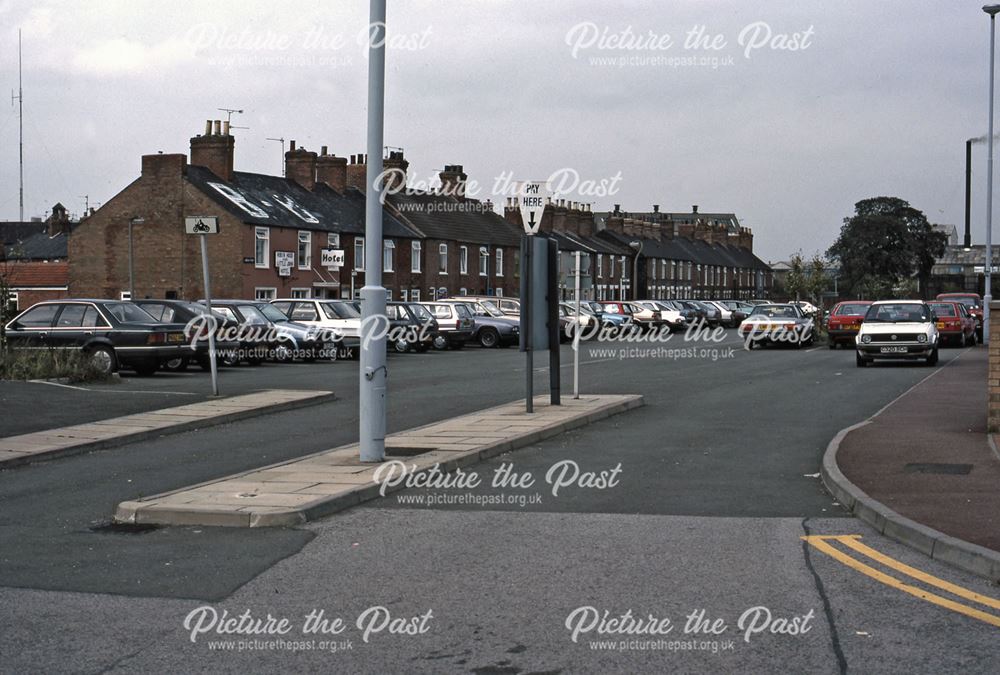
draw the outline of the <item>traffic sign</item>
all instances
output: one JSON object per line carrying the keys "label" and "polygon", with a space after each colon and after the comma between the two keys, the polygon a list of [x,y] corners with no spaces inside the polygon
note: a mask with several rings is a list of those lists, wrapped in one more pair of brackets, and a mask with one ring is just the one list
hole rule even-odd
{"label": "traffic sign", "polygon": [[548,192],[547,183],[543,181],[532,181],[519,184],[518,204],[525,233],[532,236],[537,233],[540,226],[546,198]]}
{"label": "traffic sign", "polygon": [[185,229],[187,234],[217,234],[219,231],[217,217],[201,216],[190,216],[185,218]]}
{"label": "traffic sign", "polygon": [[343,249],[321,249],[321,265],[325,267],[333,267],[338,268],[343,266],[345,255]]}

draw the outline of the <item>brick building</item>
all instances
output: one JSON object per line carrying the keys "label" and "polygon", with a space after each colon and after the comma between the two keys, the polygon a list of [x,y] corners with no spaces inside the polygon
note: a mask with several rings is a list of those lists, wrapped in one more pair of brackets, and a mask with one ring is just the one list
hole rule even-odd
{"label": "brick building", "polygon": [[29,222],[0,222],[0,275],[8,289],[8,297],[6,301],[11,312],[21,311],[40,301],[68,297],[68,279],[67,246],[69,234],[78,223],[71,220],[66,209],[60,202],[52,207],[51,213],[44,221],[40,218]]}
{"label": "brick building", "polygon": [[[78,296],[120,297],[128,288],[129,232],[130,228],[136,297],[199,298],[203,296],[199,238],[184,234],[184,216],[217,216],[220,232],[208,238],[213,296],[268,299],[276,297],[352,297],[364,284],[364,232],[366,157],[360,154],[345,158],[297,147],[294,140],[285,156],[285,177],[234,171],[235,140],[226,125],[216,122],[190,141],[190,162],[184,154],[143,155],[140,176],[79,225],[70,238],[69,292]],[[518,294],[515,262],[519,233],[494,212],[490,204],[464,198],[462,166],[454,165],[441,172],[443,191],[390,194],[383,209],[383,284],[392,299],[423,299],[463,293]],[[409,162],[395,150],[384,158],[385,170],[394,169],[404,181]],[[341,249],[346,257],[340,269],[322,267],[322,249]],[[282,270],[279,261],[291,261],[290,270]]]}

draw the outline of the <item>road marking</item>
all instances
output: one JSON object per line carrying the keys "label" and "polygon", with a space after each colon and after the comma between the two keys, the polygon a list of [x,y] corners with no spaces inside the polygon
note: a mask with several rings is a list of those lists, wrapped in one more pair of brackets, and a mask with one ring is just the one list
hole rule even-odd
{"label": "road marking", "polygon": [[847,566],[886,585],[914,596],[920,599],[1000,628],[1000,616],[985,612],[924,590],[906,583],[897,578],[872,567],[840,550],[831,545],[829,541],[836,541],[870,558],[923,582],[967,599],[992,607],[1000,608],[1000,601],[973,592],[928,574],[897,561],[856,541],[861,535],[840,535],[836,536],[805,536],[801,538],[818,550],[830,556]]}
{"label": "road marking", "polygon": [[73,386],[61,383],[44,380],[35,379],[33,380],[28,380],[29,383],[36,383],[65,388],[73,390],[82,391],[89,391],[88,389],[81,387]]}
{"label": "road marking", "polygon": [[195,396],[204,395],[194,392],[179,392],[156,390],[138,390],[116,389],[98,389],[68,385],[68,384],[36,379],[26,381],[30,383],[42,384],[91,393],[137,394],[175,395],[186,396]]}

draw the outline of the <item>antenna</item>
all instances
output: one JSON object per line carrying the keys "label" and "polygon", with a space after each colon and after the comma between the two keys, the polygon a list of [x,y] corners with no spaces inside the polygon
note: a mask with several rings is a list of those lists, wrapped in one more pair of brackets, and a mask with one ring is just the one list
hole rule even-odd
{"label": "antenna", "polygon": [[285,140],[282,136],[281,138],[266,138],[265,140],[271,141],[280,142],[281,146],[282,158],[282,176],[285,176],[284,155],[285,157]]}
{"label": "antenna", "polygon": [[22,79],[21,56],[21,31],[19,28],[18,33],[18,91],[16,97],[12,91],[11,99],[13,107],[15,99],[18,103],[19,133],[19,221],[24,222],[24,196],[23,173],[23,100]]}
{"label": "antenna", "polygon": [[245,111],[241,109],[217,108],[217,110],[227,113],[227,122],[231,122],[231,117],[233,113],[241,114]]}
{"label": "antenna", "polygon": [[85,205],[84,214],[88,214],[89,212],[89,195],[81,195],[83,196],[78,196],[78,198],[83,198],[85,201]]}

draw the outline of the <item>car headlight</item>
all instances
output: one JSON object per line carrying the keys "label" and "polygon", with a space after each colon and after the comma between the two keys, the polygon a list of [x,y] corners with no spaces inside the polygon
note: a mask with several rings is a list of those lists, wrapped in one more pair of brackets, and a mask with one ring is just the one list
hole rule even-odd
{"label": "car headlight", "polygon": [[866,335],[862,336],[861,341],[866,344],[870,343],[872,341],[872,337],[869,335]]}
{"label": "car headlight", "polygon": [[927,335],[925,334],[921,334],[917,336],[917,341],[920,343],[926,343],[928,339]]}

